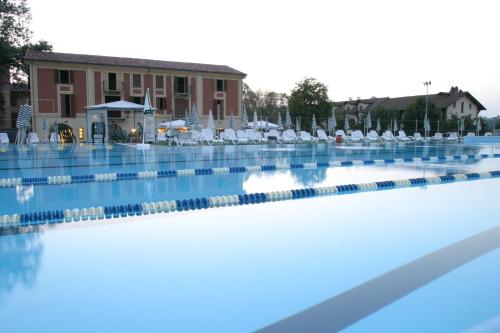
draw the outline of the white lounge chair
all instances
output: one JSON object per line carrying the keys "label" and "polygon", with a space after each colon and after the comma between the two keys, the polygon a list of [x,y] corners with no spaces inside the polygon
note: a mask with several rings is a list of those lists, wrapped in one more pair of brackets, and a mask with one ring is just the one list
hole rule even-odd
{"label": "white lounge chair", "polygon": [[180,132],[178,137],[175,138],[176,144],[179,145],[196,145],[196,143],[192,138],[192,132]]}
{"label": "white lounge chair", "polygon": [[271,137],[275,137],[278,142],[281,142],[281,136],[279,132],[275,129],[272,129],[270,130],[263,135],[268,139]]}
{"label": "white lounge chair", "polygon": [[263,140],[260,139],[262,138],[260,133],[255,131],[256,130],[250,129],[246,129],[245,132],[246,136],[247,135],[248,140],[254,143],[259,143]]}
{"label": "white lounge chair", "polygon": [[39,143],[40,141],[38,136],[36,132],[31,132],[30,134],[29,132],[28,139],[28,143],[32,144]]}
{"label": "white lounge chair", "polygon": [[283,132],[282,137],[283,142],[288,143],[293,143],[297,142],[297,136],[293,130],[289,129]]}
{"label": "white lounge chair", "polygon": [[442,142],[444,138],[443,139],[443,134],[439,132],[436,132],[432,138],[431,139],[432,141],[437,142]]}
{"label": "white lounge chair", "polygon": [[305,131],[300,131],[299,136],[300,141],[302,142],[309,143],[314,142],[314,140],[310,133]]}
{"label": "white lounge chair", "polygon": [[333,140],[333,138],[329,137],[323,129],[319,129],[318,128],[317,133],[318,140],[322,141],[329,142]]}
{"label": "white lounge chair", "polygon": [[369,142],[376,142],[380,141],[380,137],[376,131],[374,130],[370,130],[367,134],[367,136],[366,137]]}
{"label": "white lounge chair", "polygon": [[226,128],[222,134],[222,138],[225,142],[229,142],[234,144],[237,143],[237,139],[235,131],[231,128]]}
{"label": "white lounge chair", "polygon": [[492,136],[492,132],[485,132],[484,134],[485,138],[487,136]]}
{"label": "white lounge chair", "polygon": [[420,143],[428,141],[429,140],[423,137],[422,136],[419,132],[418,132],[414,133],[414,134],[413,138],[416,143]]}
{"label": "white lounge chair", "polygon": [[365,138],[363,134],[360,130],[356,130],[352,132],[351,137],[352,142],[359,142],[357,143],[364,141]]}
{"label": "white lounge chair", "polygon": [[347,137],[344,131],[340,129],[335,132],[335,136],[337,137],[339,136],[343,139],[341,140],[345,142],[351,139]]}
{"label": "white lounge chair", "polygon": [[407,136],[404,130],[399,130],[398,135],[397,137],[398,141],[406,143],[412,141],[410,137]]}
{"label": "white lounge chair", "polygon": [[476,136],[474,132],[468,132],[467,135],[468,137],[472,137]]}
{"label": "white lounge chair", "polygon": [[208,144],[213,144],[215,139],[213,133],[211,129],[206,128],[201,130],[201,141],[202,143],[205,142]]}
{"label": "white lounge chair", "polygon": [[201,133],[197,130],[193,130],[191,131],[192,135],[192,140],[195,142],[200,142],[202,139]]}
{"label": "white lounge chair", "polygon": [[385,142],[391,142],[395,141],[395,138],[392,132],[390,131],[385,131],[382,136],[382,138],[384,141]]}
{"label": "white lounge chair", "polygon": [[446,142],[451,143],[455,143],[453,142],[457,143],[459,141],[458,134],[457,132],[450,132],[448,137],[446,138]]}
{"label": "white lounge chair", "polygon": [[8,137],[7,133],[0,133],[0,144],[9,144],[10,142],[9,138]]}
{"label": "white lounge chair", "polygon": [[237,130],[236,133],[236,135],[238,143],[248,143],[249,141],[249,139],[246,134],[243,130]]}

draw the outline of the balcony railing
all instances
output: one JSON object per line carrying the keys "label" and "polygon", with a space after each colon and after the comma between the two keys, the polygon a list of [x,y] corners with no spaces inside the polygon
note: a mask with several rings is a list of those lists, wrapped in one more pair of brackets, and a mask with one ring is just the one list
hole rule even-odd
{"label": "balcony railing", "polygon": [[103,86],[105,94],[121,94],[121,93],[124,89],[124,82],[122,81],[112,81],[104,80],[103,82]]}

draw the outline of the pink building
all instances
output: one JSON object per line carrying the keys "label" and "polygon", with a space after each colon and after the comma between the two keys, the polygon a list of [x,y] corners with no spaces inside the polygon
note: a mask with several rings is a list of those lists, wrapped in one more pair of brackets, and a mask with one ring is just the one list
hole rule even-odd
{"label": "pink building", "polygon": [[[246,74],[227,66],[115,57],[35,51],[29,50],[24,59],[30,66],[31,94],[31,103],[34,109],[36,130],[41,131],[42,118],[48,118],[49,123],[60,122],[69,124],[76,131],[81,128],[86,132],[86,106],[121,100],[142,104],[145,92],[149,88],[152,103],[157,109],[157,121],[184,118],[185,112],[196,104],[202,124],[206,125],[209,111],[212,110],[217,127],[226,127],[231,113],[239,123],[241,116],[242,81]],[[135,126],[130,113],[119,111],[108,113],[110,124],[114,123],[127,131]]]}

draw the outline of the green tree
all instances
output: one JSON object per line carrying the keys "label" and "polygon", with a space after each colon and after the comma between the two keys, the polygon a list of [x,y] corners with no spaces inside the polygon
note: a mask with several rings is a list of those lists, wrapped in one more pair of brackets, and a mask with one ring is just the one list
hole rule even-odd
{"label": "green tree", "polygon": [[289,107],[292,118],[301,117],[301,125],[303,129],[310,129],[313,114],[315,114],[318,124],[324,122],[331,114],[331,104],[328,97],[328,89],[326,85],[313,78],[305,78],[305,79],[297,83],[295,87],[292,91],[289,100]]}
{"label": "green tree", "polygon": [[[0,0],[0,75],[4,75],[9,74],[14,84],[27,84],[28,72],[27,66],[23,62],[24,55],[28,49],[36,49],[46,51],[52,50],[52,46],[47,41],[40,41],[34,44],[30,42],[32,36],[32,32],[29,28],[31,17],[30,9],[26,0]],[[0,99],[0,112],[3,112],[5,101]]]}
{"label": "green tree", "polygon": [[243,91],[242,102],[246,109],[250,121],[252,121],[254,112],[257,112],[259,119],[267,119],[271,122],[277,122],[279,112],[284,112],[285,108],[285,102],[287,98],[286,94],[269,91],[264,91],[260,90],[254,91],[245,83],[243,87]]}
{"label": "green tree", "polygon": [[397,120],[399,125],[401,121],[401,115],[399,111],[387,109],[382,107],[379,107],[371,113],[372,127],[375,130],[377,125],[377,120],[380,120],[381,128],[381,132],[391,129],[392,130],[391,126],[391,122],[395,119]]}
{"label": "green tree", "polygon": [[[417,130],[423,133],[424,127],[424,121],[426,106],[426,102],[424,97],[420,97],[411,104],[409,106],[403,114],[402,123],[406,130],[414,130],[417,122]],[[431,126],[432,131],[437,131],[437,120],[442,121],[440,112],[432,102],[429,102],[427,107],[428,115]]]}

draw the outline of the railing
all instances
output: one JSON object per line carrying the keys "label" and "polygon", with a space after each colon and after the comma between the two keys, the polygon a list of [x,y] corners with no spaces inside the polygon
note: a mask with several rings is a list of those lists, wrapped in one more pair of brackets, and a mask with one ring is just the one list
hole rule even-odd
{"label": "railing", "polygon": [[112,81],[104,80],[103,83],[104,92],[108,94],[120,94],[124,89],[124,82],[122,81]]}

